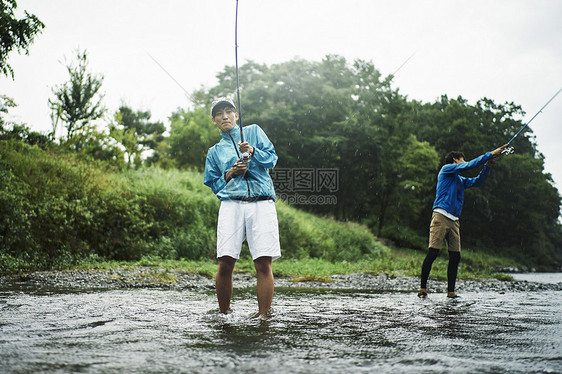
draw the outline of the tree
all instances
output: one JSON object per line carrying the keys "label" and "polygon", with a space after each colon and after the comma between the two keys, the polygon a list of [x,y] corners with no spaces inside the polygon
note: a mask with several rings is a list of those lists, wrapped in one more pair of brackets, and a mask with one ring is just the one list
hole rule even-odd
{"label": "tree", "polygon": [[[240,83],[244,124],[259,123],[274,143],[279,159],[276,169],[338,169],[339,185],[336,192],[337,204],[303,204],[298,207],[319,214],[329,214],[339,219],[366,223],[377,234],[394,240],[401,245],[416,248],[427,247],[427,233],[435,192],[437,174],[447,152],[454,150],[463,151],[469,160],[505,143],[523,125],[516,118],[523,114],[522,108],[514,103],[497,104],[485,97],[472,105],[461,97],[454,99],[443,96],[431,104],[412,101],[391,86],[392,75],[384,78],[371,62],[358,60],[349,65],[342,57],[328,56],[320,62],[295,60],[270,66],[250,62],[240,67]],[[497,248],[497,252],[531,260],[536,264],[554,264],[562,258],[562,225],[558,222],[561,200],[550,176],[544,172],[544,160],[532,138],[532,130],[528,130],[514,141],[517,154],[508,156],[496,165],[483,187],[468,189],[462,214],[464,245],[470,248]],[[235,97],[234,67],[227,67],[218,76],[220,84],[208,91],[207,97],[200,92],[197,109],[173,114],[169,156],[183,167],[202,168],[206,149],[215,142],[210,136],[218,136],[208,117],[208,108],[201,107],[217,96]],[[480,170],[473,170],[462,175],[468,177],[475,176]]]}
{"label": "tree", "polygon": [[220,140],[220,132],[210,119],[209,111],[205,108],[198,107],[191,112],[180,110],[172,114],[170,135],[166,152],[171,159],[173,159],[178,167],[199,170],[203,170],[208,149]]}
{"label": "tree", "polygon": [[401,245],[419,248],[425,248],[427,242],[419,237],[427,232],[424,223],[424,215],[433,202],[435,176],[439,162],[439,158],[433,146],[426,142],[419,142],[415,135],[411,134],[398,142],[393,142],[397,148],[396,159],[388,163],[394,167],[392,171],[387,168],[383,168],[385,175],[382,195],[379,203],[380,209],[378,219],[378,235],[390,238]]}
{"label": "tree", "polygon": [[550,175],[544,173],[544,161],[540,158],[535,158],[531,155],[517,153],[504,157],[493,169],[491,174],[480,194],[473,193],[468,196],[473,202],[466,207],[470,215],[466,223],[466,231],[472,238],[478,238],[480,246],[495,247],[500,242],[503,250],[523,261],[531,261],[535,264],[552,265],[556,257],[554,244],[558,244],[552,234],[556,232],[556,226],[560,227],[558,220],[561,200]]}
{"label": "tree", "polygon": [[5,95],[0,95],[0,130],[4,130],[3,129],[6,124],[6,122],[3,117],[3,116],[8,113],[9,109],[17,106],[12,98],[9,97]]}
{"label": "tree", "polygon": [[165,127],[163,123],[159,122],[149,122],[151,115],[150,111],[134,111],[123,104],[116,113],[115,116],[116,123],[110,126],[110,136],[119,142],[125,148],[127,156],[127,163],[130,168],[133,161],[138,166],[141,162],[141,156],[144,151],[153,151],[152,159],[157,161],[158,155],[153,153],[157,150],[159,144],[164,138]]}
{"label": "tree", "polygon": [[[482,248],[494,248],[501,247],[501,251],[524,261],[532,259],[535,264],[544,261],[551,264],[555,263],[556,244],[560,249],[558,235],[561,226],[558,222],[560,203],[560,196],[553,183],[550,175],[544,172],[544,158],[537,149],[530,128],[514,142],[516,154],[506,156],[494,166],[485,184],[480,188],[472,188],[466,191],[462,215],[464,246]],[[503,144],[522,127],[522,123],[514,119],[524,114],[521,107],[513,103],[497,104],[485,97],[471,106],[464,98],[450,99],[443,95],[437,102],[420,105],[411,113],[412,131],[421,139],[433,145],[442,161],[446,153],[453,150],[463,151],[467,159],[471,159]],[[476,176],[478,169],[462,174],[468,177]]]}
{"label": "tree", "polygon": [[[70,144],[75,134],[81,131],[87,131],[89,126],[93,121],[102,117],[106,110],[102,104],[103,95],[100,91],[103,80],[103,75],[95,76],[87,71],[88,64],[87,53],[76,50],[76,61],[71,62],[67,65],[67,69],[70,76],[69,81],[54,88],[53,91],[55,98],[48,101],[53,114],[52,117],[54,121],[61,120],[65,125],[67,132],[66,141]],[[79,139],[74,139],[74,144],[76,148],[80,148],[83,142]],[[56,131],[56,126],[54,126],[54,131]]]}
{"label": "tree", "polygon": [[12,68],[8,63],[8,56],[11,51],[15,49],[18,53],[22,52],[29,53],[29,47],[33,41],[35,36],[44,28],[44,24],[34,15],[32,15],[25,11],[25,17],[19,20],[14,16],[14,11],[17,7],[16,0],[0,0],[0,73],[9,77],[14,78],[14,72]]}

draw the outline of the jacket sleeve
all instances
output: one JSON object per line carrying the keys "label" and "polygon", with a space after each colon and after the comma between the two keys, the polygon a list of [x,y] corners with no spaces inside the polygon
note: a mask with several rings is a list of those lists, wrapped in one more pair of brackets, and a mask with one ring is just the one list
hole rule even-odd
{"label": "jacket sleeve", "polygon": [[214,152],[214,149],[209,149],[206,158],[204,176],[204,184],[212,189],[212,190],[215,195],[223,189],[227,184],[224,173],[220,169],[215,160],[213,156]]}
{"label": "jacket sleeve", "polygon": [[476,168],[480,166],[489,160],[493,158],[491,152],[488,152],[470,161],[457,164],[448,164],[443,166],[441,172],[446,173],[458,173]]}
{"label": "jacket sleeve", "polygon": [[254,154],[251,160],[259,164],[263,167],[268,169],[272,169],[275,167],[278,157],[276,153],[273,145],[263,130],[257,125],[257,141],[254,147]]}
{"label": "jacket sleeve", "polygon": [[491,168],[485,165],[484,166],[478,176],[473,178],[467,178],[461,177],[465,188],[478,187],[482,186],[485,181],[487,178],[490,172]]}

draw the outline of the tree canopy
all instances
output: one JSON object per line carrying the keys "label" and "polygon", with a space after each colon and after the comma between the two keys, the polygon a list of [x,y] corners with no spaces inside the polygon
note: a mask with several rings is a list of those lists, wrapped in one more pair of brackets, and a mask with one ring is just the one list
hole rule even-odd
{"label": "tree canopy", "polygon": [[[340,56],[329,55],[317,62],[298,59],[269,66],[250,61],[240,66],[240,87],[244,125],[259,123],[274,145],[280,161],[271,173],[279,198],[305,211],[341,220],[365,224],[378,236],[390,239],[401,246],[425,250],[438,172],[447,153],[453,150],[464,152],[468,161],[507,142],[521,127],[522,108],[514,103],[499,104],[485,97],[472,104],[462,97],[450,98],[444,95],[434,102],[425,103],[410,99],[393,86],[393,75],[384,77],[370,61],[358,60],[351,62]],[[483,187],[466,190],[462,216],[463,246],[511,256],[519,260],[532,259],[532,264],[551,266],[562,261],[562,226],[559,221],[561,199],[551,177],[544,169],[544,157],[539,151],[528,127],[514,142],[516,153],[505,157],[496,164]],[[213,87],[200,89],[194,93],[193,107],[178,109],[170,115],[168,129],[161,122],[150,122],[150,113],[122,106],[106,126],[107,132],[87,132],[80,145],[66,149],[121,167],[125,164],[124,156],[138,168],[149,165],[203,171],[207,150],[221,138],[209,115],[210,101],[220,96],[235,98],[236,86],[234,67],[226,66],[217,76],[219,83]],[[70,82],[57,88],[53,108],[67,126],[67,137],[86,129],[89,122],[101,116],[102,105],[94,97],[101,85],[101,79],[86,72],[86,52],[78,55],[78,65],[69,65]],[[0,99],[0,139],[15,138],[30,143],[39,139],[26,129],[13,125],[9,131],[1,116],[14,104],[7,98]],[[474,176],[480,170],[474,170],[464,176]],[[21,211],[23,207],[14,205],[11,209]],[[90,105],[80,109],[77,103]]]}
{"label": "tree canopy", "polygon": [[[522,108],[514,103],[498,104],[486,97],[472,104],[463,98],[442,97],[434,103],[423,103],[409,99],[391,86],[393,76],[383,77],[372,62],[358,60],[351,63],[341,56],[326,56],[321,62],[312,62],[298,59],[269,66],[250,61],[240,67],[240,84],[244,124],[258,123],[272,140],[280,157],[273,175],[278,192],[314,197],[317,203],[319,195],[332,194],[336,199],[329,204],[310,203],[311,199],[295,200],[299,208],[319,214],[328,214],[338,219],[367,223],[377,235],[388,237],[403,245],[425,248],[438,171],[443,164],[445,154],[453,150],[463,151],[470,160],[505,143],[521,126]],[[515,141],[517,154],[507,156],[497,164],[483,187],[467,190],[462,216],[464,245],[485,248],[500,248],[521,258],[531,253],[545,262],[551,261],[561,249],[559,216],[560,196],[549,174],[544,172],[544,161],[534,142],[530,128]],[[200,100],[192,111],[181,110],[173,115],[169,156],[177,160],[180,167],[201,169],[204,158],[202,152],[219,139],[218,130],[213,128],[208,115],[208,107],[201,104],[219,96],[235,97],[234,68],[228,66],[217,75],[219,84],[207,90],[207,100]],[[337,171],[337,189],[329,191],[317,185],[308,190],[298,190],[296,179],[304,175],[318,183],[321,170]],[[184,157],[191,150],[192,156]]]}
{"label": "tree canopy", "polygon": [[8,55],[13,51],[28,53],[30,44],[32,43],[36,35],[42,31],[44,24],[35,16],[25,11],[25,17],[21,19],[16,18],[14,11],[17,7],[17,2],[14,0],[0,0],[0,73],[9,77],[14,78],[14,72],[12,68],[8,63]]}
{"label": "tree canopy", "polygon": [[101,91],[101,87],[103,82],[103,76],[93,74],[88,71],[88,60],[86,51],[75,50],[75,60],[69,63],[66,67],[69,74],[69,80],[53,89],[54,99],[49,99],[50,106],[53,113],[52,117],[54,122],[53,129],[54,134],[56,131],[56,125],[60,118],[66,128],[66,138],[67,142],[73,141],[79,149],[82,145],[82,140],[74,138],[77,134],[83,132],[88,132],[88,127],[92,121],[96,120],[102,117],[106,110],[102,103],[103,95]]}

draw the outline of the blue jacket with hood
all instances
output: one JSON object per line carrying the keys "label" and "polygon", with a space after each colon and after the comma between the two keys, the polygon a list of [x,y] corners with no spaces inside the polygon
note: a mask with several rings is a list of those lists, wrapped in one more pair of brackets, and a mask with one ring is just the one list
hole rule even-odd
{"label": "blue jacket with hood", "polygon": [[490,171],[489,167],[485,165],[477,177],[471,178],[462,177],[458,173],[479,167],[487,161],[493,158],[491,152],[488,152],[470,161],[457,164],[447,164],[442,167],[438,175],[437,187],[436,192],[436,197],[433,205],[433,209],[439,208],[443,209],[456,217],[460,217],[463,204],[464,190],[471,187],[479,187],[484,183]]}
{"label": "blue jacket with hood", "polygon": [[278,158],[273,145],[263,130],[257,124],[243,126],[244,138],[254,149],[254,153],[248,166],[248,170],[245,175],[234,176],[227,184],[225,177],[226,172],[231,168],[240,157],[238,146],[240,139],[240,129],[238,125],[226,133],[221,132],[222,139],[207,151],[204,176],[204,184],[209,187],[221,201],[225,200],[264,196],[268,196],[275,199],[275,193],[272,179],[269,174],[269,170],[274,168]]}

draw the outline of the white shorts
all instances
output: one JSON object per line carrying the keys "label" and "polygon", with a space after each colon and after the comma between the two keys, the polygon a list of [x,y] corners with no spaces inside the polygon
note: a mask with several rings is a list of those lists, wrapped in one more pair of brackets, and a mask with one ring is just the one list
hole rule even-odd
{"label": "white shorts", "polygon": [[275,204],[274,200],[267,200],[252,202],[248,202],[236,200],[226,200],[221,202],[218,219],[217,234],[217,258],[228,256],[239,259],[243,242],[246,238],[253,260],[265,256],[272,257],[273,261],[281,256],[277,215]]}

